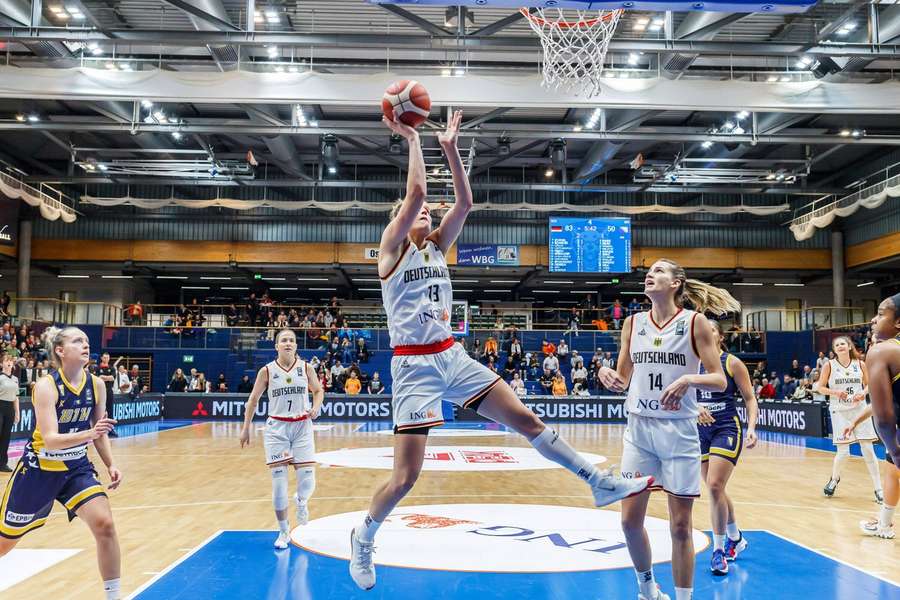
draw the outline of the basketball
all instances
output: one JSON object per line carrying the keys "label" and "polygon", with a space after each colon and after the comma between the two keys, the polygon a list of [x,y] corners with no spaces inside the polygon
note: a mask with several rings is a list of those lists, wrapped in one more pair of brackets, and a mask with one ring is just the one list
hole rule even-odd
{"label": "basketball", "polygon": [[428,118],[431,107],[431,99],[423,84],[413,80],[401,80],[390,85],[385,92],[382,101],[383,114],[390,120],[392,111],[398,120],[414,128],[419,126]]}

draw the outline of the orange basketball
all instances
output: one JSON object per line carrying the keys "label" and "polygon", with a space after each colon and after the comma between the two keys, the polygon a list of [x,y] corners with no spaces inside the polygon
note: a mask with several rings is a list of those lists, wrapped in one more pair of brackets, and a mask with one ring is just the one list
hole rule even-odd
{"label": "orange basketball", "polygon": [[390,120],[392,110],[398,120],[412,127],[418,127],[428,118],[431,107],[430,95],[422,84],[413,80],[401,80],[388,87],[382,99],[382,108],[385,116]]}

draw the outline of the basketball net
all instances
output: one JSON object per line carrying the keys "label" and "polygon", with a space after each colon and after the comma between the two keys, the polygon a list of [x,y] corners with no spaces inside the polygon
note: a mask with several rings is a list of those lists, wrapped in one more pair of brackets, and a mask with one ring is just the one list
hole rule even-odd
{"label": "basketball net", "polygon": [[526,7],[519,11],[527,18],[533,30],[540,38],[543,51],[542,73],[544,86],[555,90],[562,89],[576,94],[591,97],[598,95],[601,89],[601,76],[608,47],[623,10],[574,10],[578,19],[566,20],[562,8],[536,8],[534,14]]}

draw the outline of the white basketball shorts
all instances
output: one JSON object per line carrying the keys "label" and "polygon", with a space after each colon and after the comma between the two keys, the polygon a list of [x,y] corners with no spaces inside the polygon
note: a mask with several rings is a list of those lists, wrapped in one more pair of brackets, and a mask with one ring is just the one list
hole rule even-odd
{"label": "white basketball shorts", "polygon": [[830,409],[831,420],[832,424],[832,440],[834,444],[845,444],[856,443],[860,441],[874,441],[878,439],[872,418],[867,419],[858,425],[851,433],[849,437],[843,437],[843,431],[852,424],[855,419],[867,408],[866,402],[861,402],[854,407],[847,409],[838,410],[834,408]]}
{"label": "white basketball shorts", "polygon": [[455,343],[446,350],[433,354],[411,355],[395,355],[391,361],[393,421],[397,432],[417,428],[443,425],[441,401],[446,400],[462,407],[469,407],[481,400],[502,380],[498,375],[477,361],[469,357],[460,344]]}
{"label": "white basketball shorts", "polygon": [[266,422],[264,433],[264,444],[267,466],[272,467],[287,464],[315,464],[315,450],[312,420],[307,418],[301,421],[281,421],[269,417]]}
{"label": "white basketball shorts", "polygon": [[655,480],[651,490],[663,490],[672,495],[684,497],[699,497],[701,477],[701,453],[696,418],[657,418],[628,414],[621,468],[623,477],[630,478],[652,475]]}

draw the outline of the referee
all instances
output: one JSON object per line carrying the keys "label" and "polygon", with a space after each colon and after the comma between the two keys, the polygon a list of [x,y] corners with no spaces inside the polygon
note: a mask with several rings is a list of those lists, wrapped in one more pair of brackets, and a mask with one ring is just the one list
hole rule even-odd
{"label": "referee", "polygon": [[20,410],[18,397],[19,389],[19,382],[17,377],[11,374],[15,359],[10,354],[4,354],[2,360],[2,371],[0,371],[0,472],[9,472],[13,471],[8,465],[8,450],[13,426],[19,422]]}

